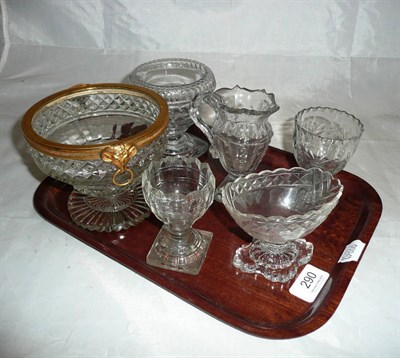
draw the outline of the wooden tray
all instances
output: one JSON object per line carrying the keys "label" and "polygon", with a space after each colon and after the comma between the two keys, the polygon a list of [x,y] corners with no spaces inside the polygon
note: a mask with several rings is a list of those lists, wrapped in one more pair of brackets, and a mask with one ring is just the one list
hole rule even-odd
{"label": "wooden tray", "polygon": [[[153,215],[138,226],[120,233],[97,233],[83,230],[72,222],[67,211],[67,199],[72,187],[49,178],[45,179],[40,185],[34,195],[34,206],[41,215],[50,222],[73,236],[212,316],[240,330],[260,337],[277,339],[298,337],[309,333],[319,328],[331,317],[338,306],[346,290],[359,262],[337,263],[346,245],[358,238],[367,245],[379,220],[382,209],[381,201],[375,190],[363,180],[347,172],[343,171],[337,175],[344,185],[344,192],[337,206],[324,223],[306,238],[314,244],[314,253],[311,264],[329,273],[330,277],[314,303],[308,303],[288,293],[293,280],[285,284],[273,284],[261,276],[242,273],[232,266],[231,261],[236,249],[251,238],[236,225],[222,204],[215,202],[201,219],[194,224],[196,228],[212,231],[214,235],[205,262],[199,275],[194,276],[152,267],[146,264],[146,255],[162,225]],[[296,162],[290,153],[270,147],[258,170],[295,166]],[[218,162],[208,157],[203,159],[209,162],[218,182],[223,180],[225,173]]]}

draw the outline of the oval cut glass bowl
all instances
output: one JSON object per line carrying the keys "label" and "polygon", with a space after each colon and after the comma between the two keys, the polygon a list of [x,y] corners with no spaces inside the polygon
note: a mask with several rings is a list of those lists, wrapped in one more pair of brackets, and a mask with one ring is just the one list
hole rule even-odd
{"label": "oval cut glass bowl", "polygon": [[75,187],[68,200],[68,209],[73,221],[85,229],[97,231],[118,231],[138,224],[151,214],[144,200],[140,182],[142,172],[149,166],[150,162],[161,158],[166,146],[166,129],[168,125],[168,108],[163,98],[153,91],[135,86],[123,84],[96,84],[94,85],[78,85],[47,97],[32,106],[26,113],[22,122],[22,129],[25,137],[31,148],[32,156],[39,169],[49,176]]}
{"label": "oval cut glass bowl", "polygon": [[241,178],[227,184],[222,193],[222,199],[226,208],[237,224],[253,238],[252,242],[237,249],[233,259],[233,265],[244,272],[262,275],[273,282],[287,282],[295,276],[299,266],[306,264],[311,260],[313,252],[313,244],[303,239],[320,225],[328,216],[337,204],[342,194],[343,187],[340,181],[333,178],[330,173],[317,168],[307,169],[296,167],[289,169],[277,169],[273,171],[264,171]]}
{"label": "oval cut glass bowl", "polygon": [[193,101],[197,95],[213,91],[216,86],[215,78],[213,73],[209,67],[202,63],[194,60],[182,58],[162,58],[143,63],[137,67],[129,74],[128,79],[129,83],[148,88],[160,94],[167,102],[169,109],[170,122],[168,130],[168,140],[165,155],[172,156],[199,157],[207,151],[208,145],[205,141],[193,135],[185,132],[193,123],[189,115],[189,109]]}

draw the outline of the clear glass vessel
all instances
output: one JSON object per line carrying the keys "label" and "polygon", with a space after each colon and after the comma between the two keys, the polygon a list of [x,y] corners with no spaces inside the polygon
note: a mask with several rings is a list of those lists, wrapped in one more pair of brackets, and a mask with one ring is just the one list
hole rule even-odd
{"label": "clear glass vessel", "polygon": [[144,200],[140,183],[141,174],[147,168],[151,161],[161,159],[166,143],[166,130],[168,123],[168,107],[162,97],[150,90],[130,85],[116,84],[97,84],[95,85],[79,85],[54,94],[38,102],[27,111],[22,122],[22,128],[26,139],[32,148],[31,153],[38,167],[47,175],[75,187],[68,200],[68,209],[73,221],[85,229],[97,231],[118,231],[138,224],[151,214]]}
{"label": "clear glass vessel", "polygon": [[362,135],[364,127],[360,120],[351,114],[341,110],[325,107],[313,107],[300,111],[295,117],[295,126],[293,138],[294,155],[299,166],[306,168],[317,167],[330,172],[334,175],[343,169],[355,151]]}
{"label": "clear glass vessel", "polygon": [[295,167],[290,169],[277,169],[273,171],[263,171],[257,174],[251,174],[227,184],[222,193],[222,200],[229,213],[240,227],[253,237],[252,242],[237,249],[232,264],[244,272],[259,274],[274,282],[287,282],[295,276],[299,266],[306,264],[311,260],[313,252],[313,244],[303,239],[322,223],[336,206],[342,194],[343,188],[339,180],[333,178],[331,174],[316,168],[307,169]]}
{"label": "clear glass vessel", "polygon": [[218,186],[215,200],[221,202],[221,191],[226,183],[234,180],[238,177],[246,175],[255,171],[264,156],[273,136],[272,127],[268,120],[270,115],[279,110],[279,106],[275,102],[274,95],[263,90],[250,90],[236,86],[232,88],[221,88],[212,93],[198,96],[190,110],[191,118],[207,137],[211,144],[210,151],[214,158],[218,158],[228,175],[222,183]]}
{"label": "clear glass vessel", "polygon": [[216,85],[213,73],[209,67],[195,60],[180,58],[166,58],[164,59],[158,59],[141,64],[130,73],[129,78],[130,83],[145,87],[157,92],[166,100],[169,108],[170,123],[168,130],[168,140],[165,155],[169,156],[173,156],[177,155],[191,157],[198,157],[207,151],[208,147],[206,142],[195,136],[185,132],[193,123],[189,116],[189,109],[192,102],[197,95],[214,90]]}
{"label": "clear glass vessel", "polygon": [[208,164],[199,162],[196,158],[172,157],[166,157],[162,160],[153,162],[144,173],[142,178],[144,197],[156,217],[164,223],[147,256],[147,263],[154,266],[190,274],[198,274],[204,262],[213,234],[207,231],[191,228],[195,221],[202,217],[212,203],[215,189],[215,179]]}

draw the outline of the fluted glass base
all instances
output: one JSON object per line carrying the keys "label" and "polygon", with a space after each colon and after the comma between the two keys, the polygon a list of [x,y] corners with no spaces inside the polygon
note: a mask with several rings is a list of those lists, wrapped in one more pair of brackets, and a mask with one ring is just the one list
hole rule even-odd
{"label": "fluted glass base", "polygon": [[120,231],[136,225],[140,223],[148,217],[151,213],[144,199],[141,185],[139,185],[132,191],[109,197],[96,197],[84,195],[79,193],[74,190],[70,195],[68,199],[68,211],[73,221],[78,225],[88,230],[102,232]]}
{"label": "fluted glass base", "polygon": [[313,252],[313,244],[302,239],[291,241],[281,244],[276,244],[259,240],[253,239],[252,243],[243,246],[237,249],[233,261],[233,265],[242,271],[247,273],[260,274],[272,282],[279,282],[284,283],[296,276],[299,266],[305,265],[311,260]]}
{"label": "fluted glass base", "polygon": [[177,271],[189,274],[197,275],[200,271],[205,259],[213,234],[207,231],[195,229],[192,229],[188,236],[181,239],[173,238],[164,225],[157,236],[146,258],[146,262],[150,265],[170,270]]}
{"label": "fluted glass base", "polygon": [[175,156],[190,157],[194,157],[198,158],[208,150],[208,144],[203,140],[191,134],[187,133],[183,133],[179,138],[174,138],[168,137],[167,147],[164,156]]}

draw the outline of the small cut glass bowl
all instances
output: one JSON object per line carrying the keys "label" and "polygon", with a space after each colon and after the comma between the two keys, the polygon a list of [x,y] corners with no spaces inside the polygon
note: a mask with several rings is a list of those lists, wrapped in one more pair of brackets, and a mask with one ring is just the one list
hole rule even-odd
{"label": "small cut glass bowl", "polygon": [[193,123],[189,115],[189,109],[196,96],[200,94],[213,91],[216,86],[214,75],[210,68],[202,63],[194,60],[182,58],[163,58],[144,63],[135,68],[128,76],[129,83],[148,88],[158,93],[166,100],[169,110],[170,122],[168,130],[168,141],[165,156],[173,156],[178,155],[188,157],[199,157],[207,151],[208,145],[206,142],[195,136],[185,132]]}
{"label": "small cut glass bowl", "polygon": [[164,223],[147,256],[147,264],[154,266],[195,275],[199,273],[207,253],[213,234],[207,231],[191,228],[195,221],[202,217],[213,201],[215,188],[215,179],[208,164],[195,159],[196,158],[174,157],[166,157],[162,160],[151,163],[149,167],[144,173],[142,178],[144,195],[146,200],[156,217]]}
{"label": "small cut glass bowl", "polygon": [[168,123],[168,112],[167,105],[163,98],[156,93],[147,89],[125,84],[96,84],[94,85],[80,85],[61,91],[43,99],[31,107],[26,113],[22,122],[22,129],[25,137],[31,148],[32,157],[37,165],[46,175],[71,185],[75,188],[68,198],[68,209],[73,221],[85,229],[97,231],[118,231],[136,225],[151,214],[144,200],[140,184],[141,175],[151,162],[161,158],[166,144],[166,130]]}
{"label": "small cut glass bowl", "polygon": [[233,259],[233,265],[244,272],[259,274],[274,282],[287,282],[295,276],[299,266],[306,264],[311,260],[313,252],[313,244],[303,239],[322,223],[336,206],[343,190],[342,184],[329,173],[316,168],[307,169],[297,167],[289,169],[277,169],[273,171],[266,170],[256,174],[251,174],[227,184],[222,193],[222,199],[226,208],[237,224],[253,238],[251,243],[238,248]]}
{"label": "small cut glass bowl", "polygon": [[351,114],[337,109],[326,107],[313,107],[300,111],[295,117],[295,126],[293,138],[293,147],[296,160],[299,166],[306,168],[317,167],[330,172],[334,175],[343,169],[355,151],[357,147],[364,130],[364,127],[360,120]]}

